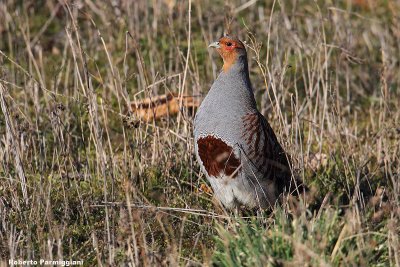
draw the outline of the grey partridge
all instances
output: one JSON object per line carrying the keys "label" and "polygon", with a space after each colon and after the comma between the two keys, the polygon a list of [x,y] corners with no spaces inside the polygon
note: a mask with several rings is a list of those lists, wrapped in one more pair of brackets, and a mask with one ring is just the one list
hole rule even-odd
{"label": "grey partridge", "polygon": [[246,49],[243,43],[235,37],[225,36],[210,45],[210,47],[216,48],[224,62],[222,70],[197,111],[194,122],[195,153],[201,169],[212,186],[215,196],[226,208],[231,209],[242,206],[249,208],[268,208],[273,206],[282,192],[290,190],[291,182],[291,173],[287,157],[274,132],[266,119],[258,110],[250,81]]}

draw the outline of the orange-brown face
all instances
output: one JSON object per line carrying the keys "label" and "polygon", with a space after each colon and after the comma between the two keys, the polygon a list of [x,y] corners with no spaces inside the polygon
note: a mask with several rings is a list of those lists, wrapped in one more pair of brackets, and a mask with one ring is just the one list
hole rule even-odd
{"label": "orange-brown face", "polygon": [[224,64],[223,69],[225,72],[235,63],[239,55],[245,55],[246,53],[245,47],[242,42],[238,39],[233,37],[225,36],[219,39],[219,41],[212,44],[209,46],[216,48],[219,53],[223,59],[224,60]]}

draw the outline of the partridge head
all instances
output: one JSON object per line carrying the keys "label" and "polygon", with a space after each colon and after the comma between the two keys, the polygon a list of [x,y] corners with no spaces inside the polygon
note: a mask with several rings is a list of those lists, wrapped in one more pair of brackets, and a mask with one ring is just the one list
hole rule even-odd
{"label": "partridge head", "polygon": [[223,71],[228,71],[231,66],[236,62],[239,57],[243,56],[247,56],[246,50],[244,44],[238,39],[234,37],[226,36],[222,37],[220,40],[209,45],[209,47],[211,47],[216,48],[216,49],[222,58],[224,62],[223,69]]}

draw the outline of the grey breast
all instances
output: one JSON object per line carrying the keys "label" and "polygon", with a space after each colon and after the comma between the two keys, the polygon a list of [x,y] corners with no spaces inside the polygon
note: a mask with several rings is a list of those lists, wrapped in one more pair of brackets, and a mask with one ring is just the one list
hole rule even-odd
{"label": "grey breast", "polygon": [[232,69],[227,73],[221,72],[203,101],[196,115],[194,124],[195,128],[195,138],[202,135],[212,134],[220,136],[232,142],[240,141],[241,137],[241,132],[243,128],[242,117],[246,115],[247,113],[256,111],[255,102],[250,83],[247,77],[239,70]]}

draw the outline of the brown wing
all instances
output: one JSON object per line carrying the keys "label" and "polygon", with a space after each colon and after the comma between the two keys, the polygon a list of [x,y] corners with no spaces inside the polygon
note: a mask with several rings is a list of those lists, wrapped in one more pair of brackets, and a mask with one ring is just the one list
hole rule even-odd
{"label": "brown wing", "polygon": [[285,152],[279,143],[273,130],[263,115],[258,112],[252,112],[254,113],[249,113],[243,117],[244,131],[242,136],[245,141],[243,145],[247,156],[252,165],[256,168],[257,172],[266,179],[274,180],[276,183],[278,191],[281,192],[285,189],[289,191],[289,187],[291,178],[291,174],[288,160]]}

